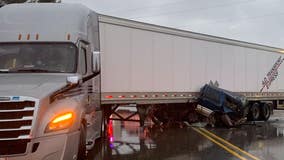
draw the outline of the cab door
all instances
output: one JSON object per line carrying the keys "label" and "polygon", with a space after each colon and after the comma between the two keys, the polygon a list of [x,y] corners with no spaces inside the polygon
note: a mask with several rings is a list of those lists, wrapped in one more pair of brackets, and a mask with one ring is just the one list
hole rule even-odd
{"label": "cab door", "polygon": [[84,92],[86,96],[87,105],[86,106],[86,110],[87,132],[87,149],[91,149],[93,147],[95,139],[100,138],[101,134],[102,112],[100,104],[100,72],[94,70],[93,66],[93,52],[91,52],[91,47],[87,44],[89,43],[81,42],[79,46],[79,59],[78,72],[82,75]]}

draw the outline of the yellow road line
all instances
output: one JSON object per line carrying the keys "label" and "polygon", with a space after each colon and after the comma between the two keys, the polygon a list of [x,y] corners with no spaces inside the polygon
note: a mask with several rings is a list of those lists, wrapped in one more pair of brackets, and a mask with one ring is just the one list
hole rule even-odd
{"label": "yellow road line", "polygon": [[220,141],[229,146],[233,149],[237,150],[242,153],[255,160],[260,160],[260,159],[249,153],[234,145],[220,137],[207,130],[203,128],[200,128],[200,130],[206,133],[212,137]]}
{"label": "yellow road line", "polygon": [[225,146],[219,142],[215,140],[198,129],[193,127],[192,129],[202,135],[206,138],[210,140],[211,141],[225,150],[241,160],[248,160],[237,153]]}

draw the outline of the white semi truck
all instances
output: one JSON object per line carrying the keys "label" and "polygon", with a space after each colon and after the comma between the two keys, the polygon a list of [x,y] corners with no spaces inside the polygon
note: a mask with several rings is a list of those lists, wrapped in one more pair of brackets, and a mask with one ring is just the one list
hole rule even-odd
{"label": "white semi truck", "polygon": [[109,119],[131,120],[132,115],[125,117],[116,112],[119,106],[136,107],[142,125],[148,113],[152,115],[155,120],[162,121],[177,113],[181,119],[189,118],[196,105],[200,89],[206,83],[212,82],[231,91],[240,93],[247,97],[250,112],[257,119],[264,107],[268,117],[271,111],[267,108],[282,106],[284,99],[284,70],[281,65],[283,49],[232,40],[122,19],[97,14],[84,6],[73,4],[14,4],[5,6],[0,9],[0,160],[59,160],[84,159],[86,149],[92,148],[96,139],[100,137]]}
{"label": "white semi truck", "polygon": [[100,81],[99,60],[98,21],[97,14],[82,6],[78,5],[50,4],[17,4],[13,5],[7,5],[0,9],[0,160],[66,160],[85,159],[86,149],[92,148],[95,140],[101,136],[101,126],[102,112],[100,106]]}

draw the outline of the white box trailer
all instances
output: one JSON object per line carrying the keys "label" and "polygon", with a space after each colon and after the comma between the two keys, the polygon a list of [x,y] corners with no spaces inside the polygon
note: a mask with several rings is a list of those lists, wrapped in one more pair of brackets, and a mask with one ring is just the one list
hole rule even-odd
{"label": "white box trailer", "polygon": [[284,96],[284,70],[281,64],[283,60],[283,49],[222,38],[180,30],[118,18],[100,15],[99,20],[101,56],[102,98],[102,102],[105,106],[124,104],[151,105],[177,103],[195,103],[201,87],[210,82],[216,83],[220,87],[231,91],[240,93],[248,98],[251,105],[256,103],[261,104],[264,100],[272,107],[276,107],[283,102]]}
{"label": "white box trailer", "polygon": [[[284,90],[284,74],[284,70],[282,66],[277,69],[278,75],[269,87],[260,92],[263,87],[263,81],[267,74],[279,58],[283,56],[283,50],[276,48],[232,40],[205,35],[158,26],[105,16],[99,16],[100,34],[101,58],[102,70],[101,74],[102,78],[102,93],[112,95],[112,93],[118,93],[125,94],[139,92],[137,93],[149,94],[150,98],[154,92],[168,94],[173,92],[177,94],[181,92],[192,93],[198,92],[203,85],[211,81],[217,81],[220,87],[236,92],[261,94],[263,96],[274,93],[281,94]],[[131,97],[124,97],[127,99]]]}

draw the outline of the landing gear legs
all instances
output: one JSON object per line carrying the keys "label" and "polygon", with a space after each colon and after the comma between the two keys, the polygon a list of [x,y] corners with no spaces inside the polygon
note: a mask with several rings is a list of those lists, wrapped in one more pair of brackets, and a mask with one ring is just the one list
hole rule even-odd
{"label": "landing gear legs", "polygon": [[141,127],[143,127],[145,123],[145,121],[147,117],[148,111],[148,107],[146,106],[137,106],[137,110],[139,117],[140,120],[139,121]]}

